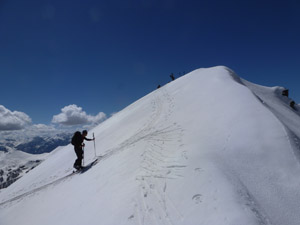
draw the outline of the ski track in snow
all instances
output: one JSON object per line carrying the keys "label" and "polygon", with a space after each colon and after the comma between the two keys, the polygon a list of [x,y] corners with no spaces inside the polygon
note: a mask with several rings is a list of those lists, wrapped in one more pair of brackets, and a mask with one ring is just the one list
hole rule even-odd
{"label": "ski track in snow", "polygon": [[[186,166],[180,163],[188,158],[185,151],[181,151],[182,143],[182,139],[184,131],[180,125],[170,119],[173,112],[174,104],[172,98],[168,94],[166,90],[161,89],[162,95],[158,92],[153,98],[151,102],[152,113],[148,120],[140,129],[136,134],[123,142],[117,147],[106,151],[106,153],[99,157],[103,161],[123,151],[141,141],[146,142],[146,147],[144,151],[141,155],[141,162],[138,174],[136,177],[139,189],[136,197],[133,201],[135,212],[127,218],[139,225],[150,224],[174,224],[173,221],[182,220],[183,217],[178,209],[166,192],[168,187],[167,183],[168,179],[177,179],[182,177],[181,172]],[[75,174],[69,173],[67,175],[57,179],[56,175],[49,178],[50,182],[41,186],[37,184],[33,184],[31,190],[0,203],[0,207],[4,207],[10,203],[20,201],[26,197],[37,194],[42,190],[70,179]],[[159,120],[163,120],[165,124],[170,124],[167,126],[158,126]],[[177,215],[175,219],[170,217],[170,211],[173,215]],[[163,98],[158,97],[163,95]]]}
{"label": "ski track in snow", "polygon": [[[170,117],[173,112],[174,104],[172,99],[164,89],[161,90],[163,98],[155,97],[152,102],[152,115],[149,122],[142,131],[148,134],[143,137],[142,141],[146,142],[145,146],[147,146],[141,155],[141,161],[139,171],[136,179],[139,187],[138,194],[133,201],[135,211],[131,217],[131,219],[135,218],[135,223],[139,225],[150,224],[174,224],[174,220],[182,220],[183,217],[178,209],[166,192],[169,179],[177,179],[182,177],[181,172],[186,166],[181,164],[182,161],[187,159],[186,153],[181,150],[182,144],[182,139],[184,131],[178,123],[172,122]],[[161,118],[164,122],[164,124],[169,123],[170,125],[166,127],[162,127],[155,125]],[[173,215],[177,215],[176,218],[171,218],[170,213],[171,211]],[[159,128],[158,130],[154,130],[155,127]]]}
{"label": "ski track in snow", "polygon": [[35,184],[34,186],[35,188],[30,191],[29,191],[17,196],[5,201],[0,203],[0,207],[7,205],[9,203],[11,203],[17,201],[21,201],[22,199],[31,195],[37,194],[40,191],[49,187],[50,186],[56,185],[67,179],[76,174],[77,173],[72,173],[53,181],[47,184],[43,185],[39,187],[35,187]]}
{"label": "ski track in snow", "polygon": [[[181,206],[177,204],[173,189],[175,180],[184,178],[183,175],[187,168],[188,153],[183,148],[186,142],[183,141],[185,135],[185,131],[179,122],[174,119],[175,102],[172,96],[168,92],[168,88],[164,87],[151,94],[150,99],[146,99],[148,114],[150,111],[150,116],[146,118],[139,128],[128,138],[115,147],[107,149],[100,157],[100,163],[125,151],[130,151],[127,153],[137,153],[139,157],[139,161],[133,175],[136,191],[129,199],[132,205],[128,205],[129,212],[125,217],[125,224],[150,225],[154,224],[159,225],[168,225],[183,224],[188,215]],[[253,224],[266,225],[277,224],[276,218],[274,219],[267,209],[257,196],[256,189],[249,187],[247,182],[235,168],[223,161],[224,174],[226,178],[234,188],[234,192],[237,196],[237,201],[246,215],[250,215],[254,222]],[[20,190],[16,193],[12,193],[4,199],[0,204],[0,209],[10,207],[26,198],[41,194],[40,191],[69,181],[73,178],[72,170],[65,170],[63,174],[50,176],[45,179]],[[205,180],[208,184],[209,188],[211,184],[215,189],[211,190],[209,198],[206,192],[196,188],[189,192],[190,208],[199,209],[208,202],[208,198],[217,202],[220,190],[217,186],[218,182],[212,178]],[[280,124],[282,129],[289,144],[288,151],[292,151],[300,163],[300,141],[297,135],[284,124],[273,111],[274,116]],[[224,152],[228,151],[231,147],[231,142],[235,139],[234,134],[230,128],[223,140],[220,150]],[[195,178],[208,172],[210,167],[206,167],[200,168],[199,165],[194,165],[193,169]],[[208,206],[212,207],[217,216],[217,203],[213,203]],[[263,100],[257,96],[258,99],[272,112],[271,108],[267,106]],[[226,217],[224,217],[224,223],[229,224]],[[277,187],[275,185],[272,190],[275,192]],[[198,224],[205,224],[204,219]],[[143,145],[143,149],[137,147]]]}
{"label": "ski track in snow", "polygon": [[[38,194],[39,191],[46,189],[51,186],[54,186],[59,184],[60,183],[65,181],[78,173],[74,173],[72,169],[71,171],[66,171],[69,173],[63,177],[57,178],[57,176],[52,176],[49,178],[51,178],[55,180],[37,187],[37,184],[33,184],[31,190],[23,193],[12,198],[4,201],[0,203],[0,207],[7,205],[9,203],[16,202],[20,201],[26,197],[28,197],[32,195]],[[100,161],[102,160],[102,156],[100,156],[96,158]],[[97,161],[96,165],[98,163]]]}

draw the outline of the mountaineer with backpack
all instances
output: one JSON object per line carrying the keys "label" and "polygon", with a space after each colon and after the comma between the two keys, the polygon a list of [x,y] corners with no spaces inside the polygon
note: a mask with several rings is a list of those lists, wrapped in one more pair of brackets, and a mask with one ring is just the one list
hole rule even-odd
{"label": "mountaineer with backpack", "polygon": [[81,134],[79,131],[77,131],[75,132],[72,138],[72,142],[71,140],[72,145],[74,145],[74,148],[77,158],[75,161],[74,166],[75,169],[79,170],[83,168],[82,166],[83,152],[84,143],[83,142],[84,140],[91,141],[95,140],[95,138],[91,139],[87,138],[86,137],[88,133],[87,130],[83,130]]}

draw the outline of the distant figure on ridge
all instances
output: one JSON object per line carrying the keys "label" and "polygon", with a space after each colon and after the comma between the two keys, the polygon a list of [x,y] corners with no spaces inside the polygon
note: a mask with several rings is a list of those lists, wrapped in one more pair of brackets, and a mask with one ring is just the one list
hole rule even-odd
{"label": "distant figure on ridge", "polygon": [[290,103],[290,107],[296,110],[295,105],[295,101],[291,101]]}
{"label": "distant figure on ridge", "polygon": [[84,156],[83,148],[85,144],[83,142],[84,140],[91,141],[95,140],[95,138],[91,139],[87,138],[86,137],[88,133],[87,130],[83,130],[81,134],[79,131],[77,131],[75,132],[72,138],[72,142],[71,140],[72,145],[74,145],[74,149],[77,157],[73,166],[75,169],[79,170],[83,168],[82,164],[82,160]]}
{"label": "distant figure on ridge", "polygon": [[175,79],[175,78],[172,72],[170,76],[170,77],[172,80],[173,82]]}

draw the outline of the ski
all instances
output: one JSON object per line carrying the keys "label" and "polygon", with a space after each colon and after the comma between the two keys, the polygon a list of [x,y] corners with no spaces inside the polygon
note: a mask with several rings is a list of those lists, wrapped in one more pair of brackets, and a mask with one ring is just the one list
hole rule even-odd
{"label": "ski", "polygon": [[89,163],[88,165],[81,168],[82,169],[75,170],[74,169],[73,174],[77,174],[86,172],[88,170],[93,166],[99,162],[101,158],[102,157],[98,157],[98,158]]}

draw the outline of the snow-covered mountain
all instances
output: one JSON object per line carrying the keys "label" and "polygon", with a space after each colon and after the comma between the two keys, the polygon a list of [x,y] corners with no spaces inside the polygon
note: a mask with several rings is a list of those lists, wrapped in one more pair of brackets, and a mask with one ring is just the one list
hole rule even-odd
{"label": "snow-covered mountain", "polygon": [[55,148],[59,146],[63,146],[69,144],[72,136],[72,132],[68,131],[69,132],[63,131],[56,131],[55,133],[51,132],[44,134],[26,133],[26,131],[22,132],[23,131],[17,131],[13,132],[5,132],[8,134],[1,135],[0,140],[0,151],[5,152],[10,152],[18,150],[32,154],[37,154],[48,153],[55,149]]}
{"label": "snow-covered mountain", "polygon": [[53,132],[46,133],[39,136],[33,132],[22,132],[27,134],[22,136],[21,135],[22,131],[17,131],[13,132],[5,132],[5,135],[1,135],[0,142],[0,189],[8,187],[10,185],[25,174],[38,165],[47,157],[47,154],[59,146],[64,146],[70,143],[70,141],[72,134],[69,132],[62,131],[53,133]]}
{"label": "snow-covered mountain", "polygon": [[[298,225],[300,220],[300,189],[299,140],[300,134],[299,105],[290,108],[290,98],[281,95],[283,88],[278,87],[270,88],[253,84],[240,78],[232,71],[225,67],[216,67],[196,70],[166,85],[142,98],[104,122],[89,132],[90,137],[94,131],[96,139],[96,153],[101,160],[82,174],[72,174],[72,166],[75,159],[75,154],[71,145],[51,152],[45,161],[7,188],[0,191],[0,225],[26,224],[34,225],[101,224],[106,225],[127,224],[238,225]],[[87,142],[85,149],[85,166],[95,159],[94,142]]]}
{"label": "snow-covered mountain", "polygon": [[6,188],[34,168],[42,162],[47,156],[47,154],[34,155],[26,153],[19,151],[13,151],[6,153],[0,152],[0,189],[5,188]]}

